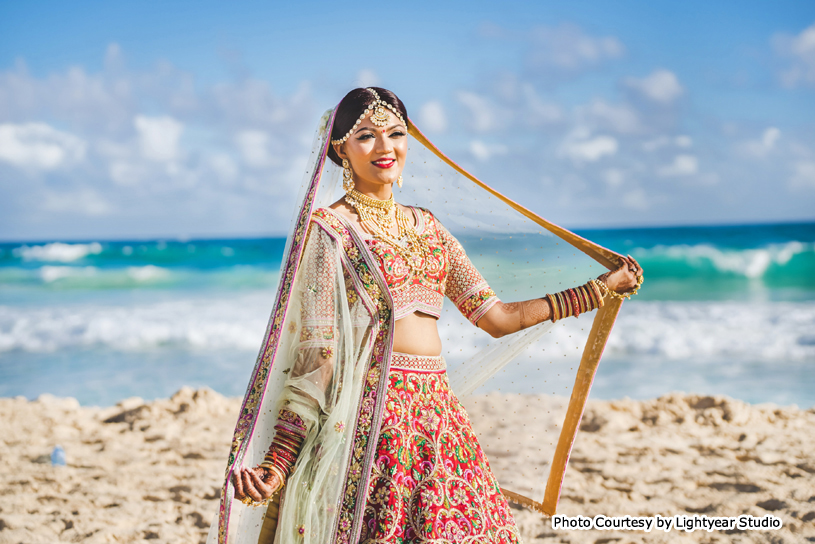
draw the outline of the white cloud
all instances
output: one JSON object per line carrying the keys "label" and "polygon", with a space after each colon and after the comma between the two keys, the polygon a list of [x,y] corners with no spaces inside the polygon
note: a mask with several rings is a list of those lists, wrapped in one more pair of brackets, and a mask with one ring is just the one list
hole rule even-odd
{"label": "white cloud", "polygon": [[693,142],[692,138],[686,135],[679,135],[672,138],[666,135],[662,135],[651,139],[643,141],[641,145],[645,151],[652,152],[672,144],[679,148],[688,148],[692,146]]}
{"label": "white cloud", "polygon": [[756,158],[765,158],[775,147],[777,142],[781,136],[781,131],[776,127],[768,127],[764,131],[759,139],[755,140],[749,140],[737,145],[737,150],[743,155]]}
{"label": "white cloud", "polygon": [[257,168],[264,168],[274,163],[273,158],[269,150],[270,148],[271,137],[267,132],[259,130],[248,130],[240,132],[236,135],[235,140],[242,157],[248,165]]}
{"label": "white cloud", "polygon": [[564,24],[557,27],[539,27],[532,32],[532,47],[528,61],[532,68],[553,68],[570,72],[576,72],[598,64],[604,61],[622,57],[625,52],[625,48],[617,38],[612,36],[596,37],[588,35],[579,27],[569,24]]}
{"label": "white cloud", "polygon": [[612,168],[613,169],[607,169],[603,174],[603,179],[606,184],[611,188],[616,188],[620,186],[624,183],[625,179],[625,175],[621,170]]}
{"label": "white cloud", "polygon": [[564,117],[562,109],[558,104],[542,100],[537,94],[532,86],[527,84],[523,88],[524,95],[526,102],[523,107],[524,118],[533,126],[555,123],[561,121]]}
{"label": "white cloud", "polygon": [[215,153],[208,158],[209,166],[216,175],[223,181],[230,182],[236,179],[239,173],[239,169],[230,155],[223,153]]}
{"label": "white cloud", "polygon": [[790,186],[794,188],[802,187],[815,189],[815,161],[810,160],[798,161],[794,166],[793,175],[790,181]]}
{"label": "white cloud", "polygon": [[661,148],[669,144],[671,139],[663,135],[655,138],[644,141],[641,145],[644,150],[651,152]]}
{"label": "white cloud", "polygon": [[638,188],[624,194],[622,200],[623,205],[627,208],[637,210],[644,210],[649,208],[649,204],[647,196],[644,190],[640,188]]}
{"label": "white cloud", "polygon": [[662,167],[657,170],[657,173],[661,176],[668,177],[687,176],[695,174],[698,172],[698,159],[694,155],[686,154],[681,154],[676,156],[671,164]]}
{"label": "white cloud", "polygon": [[488,161],[491,157],[506,154],[508,150],[506,146],[499,144],[487,144],[479,140],[475,140],[470,143],[470,152],[475,158],[481,161]]}
{"label": "white cloud", "polygon": [[110,177],[116,184],[124,186],[137,184],[148,175],[148,169],[139,163],[128,160],[114,160],[108,164],[108,170]]}
{"label": "white cloud", "polygon": [[45,194],[41,203],[41,208],[45,211],[51,212],[76,214],[88,216],[102,216],[111,214],[115,208],[105,199],[94,190],[87,188],[82,188],[78,190],[70,192],[50,192]]}
{"label": "white cloud", "polygon": [[373,70],[369,69],[362,69],[357,73],[357,77],[354,83],[357,87],[366,87],[379,86],[380,82],[380,79],[377,74]]}
{"label": "white cloud", "polygon": [[179,156],[179,141],[184,128],[182,123],[169,116],[151,117],[137,115],[134,119],[134,125],[137,132],[140,149],[143,157],[149,160],[160,162],[166,162],[176,160]]}
{"label": "white cloud", "polygon": [[28,123],[24,124],[0,124],[0,161],[5,161],[19,168],[46,171],[78,164],[84,160],[87,146],[85,141],[71,134],[57,130],[47,124],[41,123]]}
{"label": "white cloud", "polygon": [[684,90],[675,74],[669,70],[659,69],[645,77],[640,79],[636,78],[627,78],[625,81],[626,86],[636,91],[651,101],[666,105],[671,103],[683,94]]}
{"label": "white cloud", "polygon": [[579,106],[576,110],[577,115],[581,122],[601,130],[610,130],[622,134],[631,134],[640,132],[642,128],[638,113],[634,109],[627,105],[623,104],[616,105],[610,104],[601,99],[595,99],[590,104]]}
{"label": "white cloud", "polygon": [[577,163],[588,162],[595,162],[605,156],[612,156],[617,153],[619,146],[617,139],[613,137],[605,135],[590,137],[587,130],[577,129],[571,133],[561,145],[558,151],[558,155],[570,158]]}
{"label": "white cloud", "polygon": [[693,146],[693,139],[686,135],[680,135],[675,137],[674,142],[677,147],[687,148]]}
{"label": "white cloud", "polygon": [[496,127],[496,115],[488,100],[472,92],[463,91],[457,94],[459,101],[470,110],[470,124],[472,129],[478,132],[486,132]]}
{"label": "white cloud", "polygon": [[779,129],[775,127],[770,127],[765,130],[762,136],[762,144],[769,149],[773,148],[781,133]]}
{"label": "white cloud", "polygon": [[443,132],[447,129],[448,123],[444,108],[440,102],[434,100],[425,103],[420,107],[418,117],[420,125],[420,129],[438,133]]}
{"label": "white cloud", "polygon": [[789,60],[791,64],[779,74],[782,85],[792,88],[801,85],[815,85],[815,24],[812,24],[797,35],[793,36],[786,34],[778,34],[774,36],[772,41],[777,54]]}

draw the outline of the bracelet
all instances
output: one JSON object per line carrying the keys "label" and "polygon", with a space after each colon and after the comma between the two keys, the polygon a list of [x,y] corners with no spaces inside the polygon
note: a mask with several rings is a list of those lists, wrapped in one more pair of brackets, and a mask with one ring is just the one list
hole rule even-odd
{"label": "bracelet", "polygon": [[274,489],[273,494],[285,486],[286,482],[286,476],[274,465],[263,462],[259,466],[273,473],[278,476],[279,482],[278,486]]}
{"label": "bracelet", "polygon": [[274,467],[269,466],[262,462],[257,468],[262,468],[268,471],[271,471],[278,475],[280,479],[279,485],[274,489],[269,497],[260,501],[256,501],[247,495],[240,499],[241,502],[246,505],[255,508],[262,506],[267,506],[273,500],[276,493],[285,485],[285,481]]}
{"label": "bracelet", "polygon": [[281,409],[275,427],[276,433],[261,465],[279,476],[281,483],[284,483],[293,470],[306,435],[306,426],[302,419],[295,413],[285,409]]}
{"label": "bracelet", "polygon": [[603,306],[604,304],[604,291],[609,292],[608,287],[600,281],[592,279],[583,285],[555,293],[544,295],[549,302],[552,309],[552,314],[551,318],[553,323],[563,318],[572,316],[577,317],[582,313],[588,312]]}
{"label": "bracelet", "polygon": [[637,284],[631,291],[623,293],[619,293],[610,289],[602,280],[597,279],[595,280],[612,298],[623,299],[630,299],[630,297],[636,295],[638,291],[644,280],[643,276],[637,276]]}

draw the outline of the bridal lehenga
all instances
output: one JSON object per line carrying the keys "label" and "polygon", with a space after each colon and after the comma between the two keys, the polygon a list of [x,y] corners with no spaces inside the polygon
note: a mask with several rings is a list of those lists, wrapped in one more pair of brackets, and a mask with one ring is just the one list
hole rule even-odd
{"label": "bridal lehenga", "polygon": [[[366,233],[327,206],[338,198],[341,168],[326,159],[334,117],[332,110],[322,117],[286,245],[277,296],[234,433],[220,505],[207,542],[264,544],[281,543],[338,544],[365,543],[513,543],[521,540],[508,503],[512,501],[547,514],[554,514],[568,457],[599,359],[622,301],[609,299],[598,311],[580,317],[589,332],[550,466],[544,490],[510,490],[500,486],[460,401],[531,346],[538,345],[553,323],[547,322],[497,340],[486,338],[476,345],[451,336],[448,357],[417,356],[392,351],[394,322],[416,311],[442,319],[448,330],[461,331],[454,315],[484,337],[473,325],[503,296],[508,300],[523,300],[583,282],[617,265],[617,255],[541,218],[480,182],[434,147],[413,123],[403,188],[396,193],[412,214],[413,237],[422,248],[421,254],[403,252],[398,241],[384,240]],[[285,486],[261,506],[235,500],[231,476],[236,467],[252,467],[263,461],[276,433],[294,433],[302,442]],[[442,306],[447,297],[455,308],[452,314]]]}

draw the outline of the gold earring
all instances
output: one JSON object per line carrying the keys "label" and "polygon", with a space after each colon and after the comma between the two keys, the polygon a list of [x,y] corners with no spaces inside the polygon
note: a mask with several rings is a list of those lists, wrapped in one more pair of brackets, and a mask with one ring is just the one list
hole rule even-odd
{"label": "gold earring", "polygon": [[354,187],[353,175],[350,166],[350,164],[347,159],[342,159],[343,175],[343,188],[346,193],[351,191]]}
{"label": "gold earring", "polygon": [[403,182],[402,175],[400,174],[397,179],[397,184],[401,189]]}

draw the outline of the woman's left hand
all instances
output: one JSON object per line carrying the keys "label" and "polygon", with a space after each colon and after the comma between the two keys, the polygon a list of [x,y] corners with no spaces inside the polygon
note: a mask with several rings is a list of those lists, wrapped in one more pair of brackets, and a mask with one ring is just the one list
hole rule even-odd
{"label": "woman's left hand", "polygon": [[598,278],[606,284],[610,290],[623,294],[632,291],[638,284],[638,277],[643,275],[643,269],[634,258],[629,255],[622,258],[623,262],[621,266],[614,270],[601,275]]}

